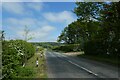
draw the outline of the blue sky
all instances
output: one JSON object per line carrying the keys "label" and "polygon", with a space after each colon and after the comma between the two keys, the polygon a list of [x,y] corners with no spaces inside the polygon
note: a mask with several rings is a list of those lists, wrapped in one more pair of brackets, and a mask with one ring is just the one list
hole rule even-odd
{"label": "blue sky", "polygon": [[6,39],[24,39],[24,31],[25,25],[28,26],[29,30],[30,30],[29,35],[30,36],[35,37],[29,41],[35,42],[55,42],[63,29],[69,24],[77,19],[76,15],[72,12],[72,11],[76,5],[75,4],[74,2],[3,2],[2,5],[2,27],[5,32]]}

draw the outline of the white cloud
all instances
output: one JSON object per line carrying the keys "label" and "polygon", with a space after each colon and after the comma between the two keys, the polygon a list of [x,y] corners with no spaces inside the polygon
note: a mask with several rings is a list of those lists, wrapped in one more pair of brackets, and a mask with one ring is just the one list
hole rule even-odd
{"label": "white cloud", "polygon": [[[2,2],[77,2],[74,0],[2,0]],[[79,2],[84,2],[84,0],[76,0]],[[95,1],[99,2],[96,0],[92,2],[97,2]],[[118,0],[113,0],[115,2]],[[102,2],[104,1],[99,0]],[[92,1],[90,1],[90,2],[91,2]],[[88,0],[88,1],[89,1],[89,0]]]}
{"label": "white cloud", "polygon": [[55,29],[54,27],[50,26],[48,26],[48,25],[43,27],[39,30],[46,32],[48,32]]}
{"label": "white cloud", "polygon": [[46,13],[43,14],[44,18],[48,20],[48,21],[55,22],[64,22],[65,23],[66,22],[68,24],[76,20],[76,17],[75,19],[72,13],[73,12],[67,11],[62,11],[64,12],[54,13],[50,12]]}
{"label": "white cloud", "polygon": [[[64,12],[54,13],[47,13],[43,14],[44,19],[45,17],[44,21],[42,18],[42,20],[39,18],[28,17],[26,18],[27,17],[23,18],[8,18],[3,20],[3,25],[7,28],[3,28],[3,29],[7,29],[7,32],[9,32],[8,37],[11,36],[12,38],[16,38],[16,37],[20,39],[24,39],[23,35],[24,33],[23,31],[26,24],[28,26],[30,30],[30,34],[29,35],[33,37],[34,37],[34,39],[30,41],[50,41],[54,40],[55,42],[57,35],[56,37],[54,33],[55,31],[53,30],[56,30],[55,26],[52,26],[50,25],[52,21],[53,22],[52,25],[55,21],[55,23],[62,24],[66,26],[67,25],[75,20],[76,20],[76,19],[72,13],[73,12],[66,11],[62,11]],[[4,25],[5,24],[7,25]]]}
{"label": "white cloud", "polygon": [[38,3],[36,2],[23,3],[21,2],[7,2],[6,4],[6,2],[2,4],[3,9],[10,13],[12,13],[20,15],[31,15],[34,13],[27,8],[30,8],[37,11],[41,11],[43,7],[43,3],[41,2]]}
{"label": "white cloud", "polygon": [[[9,18],[5,20],[4,19],[3,24],[7,24],[8,25],[4,27],[9,27],[7,29],[12,35],[9,34],[9,36],[11,36],[15,38],[15,37],[20,39],[24,39],[24,35],[23,37],[24,33],[25,24],[26,25],[28,25],[28,29],[30,29],[29,36],[35,37],[33,39],[38,41],[42,40],[46,40],[47,37],[49,39],[51,36],[51,34],[55,29],[56,28],[47,24],[45,23],[47,22],[42,21],[41,23],[38,19],[30,18],[17,19],[15,18]],[[31,41],[33,41],[32,39]]]}
{"label": "white cloud", "polygon": [[[45,26],[40,27],[42,28],[38,28],[34,30],[31,30],[28,35],[29,37],[33,37],[32,41],[31,39],[30,41],[34,42],[35,41],[50,41],[52,36],[51,33],[52,32],[55,30],[55,27],[47,25]],[[24,35],[24,31],[22,30],[23,31],[18,31],[17,34],[18,35],[22,38],[25,38],[21,35]],[[52,38],[52,40],[53,40],[53,39]],[[54,40],[55,42],[55,39]]]}
{"label": "white cloud", "polygon": [[8,18],[6,19],[2,22],[6,24],[13,25],[10,27],[14,26],[19,27],[24,27],[25,25],[34,27],[36,26],[40,27],[38,26],[46,24],[43,20],[41,23],[38,19],[32,18],[21,18],[23,19],[15,18]]}
{"label": "white cloud", "polygon": [[3,8],[4,9],[9,12],[16,14],[24,14],[25,12],[25,10],[22,4],[21,3],[13,2],[7,2],[9,3],[4,3],[2,4]]}
{"label": "white cloud", "polygon": [[[43,3],[29,3],[31,2],[27,3],[19,3],[7,2],[9,3],[5,3],[2,5],[4,10],[8,11],[7,12],[16,14],[19,16],[23,15],[25,16],[19,17],[13,18],[15,17],[8,18],[4,18],[3,21],[3,25],[4,27],[2,28],[7,30],[7,33],[6,33],[8,36],[9,38],[9,36],[13,38],[18,38],[23,39],[23,31],[26,24],[30,29],[31,30],[29,35],[33,35],[31,36],[35,37],[34,41],[48,41],[53,40],[55,41],[56,36],[55,38],[54,30],[56,29],[55,27],[50,25],[50,24],[54,25],[53,23],[55,22],[56,23],[60,24],[67,25],[75,20],[76,20],[76,19],[73,14],[73,13],[69,11],[57,12],[58,13],[54,12],[42,13],[40,13],[44,15],[43,16],[35,18],[32,17],[34,17],[33,15],[31,16],[29,12],[32,12],[33,14],[33,10],[37,11],[41,11],[42,10],[44,6]],[[50,22],[54,22],[52,23]],[[32,39],[31,41],[33,41]]]}
{"label": "white cloud", "polygon": [[33,2],[32,3],[28,3],[27,5],[28,7],[37,11],[41,11],[43,7],[43,3],[41,2],[42,3]]}
{"label": "white cloud", "polygon": [[30,31],[30,35],[34,35],[35,38],[44,38],[50,36],[50,32],[56,29],[55,28],[55,27],[47,25],[46,26],[42,26],[42,27],[35,30],[31,32]]}
{"label": "white cloud", "polygon": [[2,2],[43,2],[45,1],[39,0],[2,0]]}

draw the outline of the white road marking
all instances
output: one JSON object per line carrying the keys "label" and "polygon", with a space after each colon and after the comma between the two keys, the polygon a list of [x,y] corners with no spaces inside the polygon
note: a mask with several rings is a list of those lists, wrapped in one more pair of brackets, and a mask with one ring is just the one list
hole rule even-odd
{"label": "white road marking", "polygon": [[74,65],[75,65],[80,68],[81,68],[86,71],[96,76],[97,76],[99,75],[83,67],[78,65],[78,64],[71,62],[73,61],[68,60],[68,62],[69,62]]}
{"label": "white road marking", "polygon": [[[92,74],[99,77],[98,74],[95,73],[90,70],[87,69],[73,62],[69,60],[68,61],[68,57],[62,54],[57,53],[56,51],[56,54],[58,54],[57,57],[59,54],[59,57],[62,56],[66,57],[68,62],[84,70],[91,74]],[[52,55],[53,55],[53,54],[52,53]]]}

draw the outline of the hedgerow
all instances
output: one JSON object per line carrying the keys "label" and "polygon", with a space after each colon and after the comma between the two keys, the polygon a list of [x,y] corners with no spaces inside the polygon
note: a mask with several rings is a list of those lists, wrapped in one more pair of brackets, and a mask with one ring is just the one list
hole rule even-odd
{"label": "hedgerow", "polygon": [[74,51],[72,52],[81,51],[81,50],[80,46],[81,48],[80,44],[67,44],[69,45],[65,44],[67,45],[58,46],[54,47],[53,50],[60,51],[69,52]]}
{"label": "hedgerow", "polygon": [[[17,68],[18,70],[20,66],[21,68],[23,64],[24,63],[28,60],[27,59],[31,58],[34,54],[35,53],[35,49],[33,45],[25,41],[21,40],[11,40],[9,41],[3,41],[2,44],[2,67],[3,65],[2,71],[3,79],[10,79],[14,78],[19,75]],[[28,70],[26,69],[24,70],[23,71],[25,72],[27,70],[28,73]]]}

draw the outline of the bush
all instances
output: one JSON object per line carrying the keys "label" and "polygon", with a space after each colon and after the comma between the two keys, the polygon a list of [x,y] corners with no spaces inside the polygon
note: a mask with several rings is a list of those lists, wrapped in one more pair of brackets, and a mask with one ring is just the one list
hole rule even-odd
{"label": "bush", "polygon": [[[2,70],[2,74],[4,77],[4,79],[14,78],[17,74],[16,69],[17,68],[23,65],[21,64],[26,61],[25,60],[24,58],[26,58],[26,60],[34,55],[35,51],[35,49],[33,45],[25,41],[21,40],[11,40],[9,41],[3,41],[2,44],[2,66],[3,66]],[[27,57],[22,57],[25,56]]]}
{"label": "bush", "polygon": [[91,41],[87,41],[84,45],[84,50],[85,54],[92,55],[100,55],[103,54],[101,55],[106,54],[107,50],[106,52],[106,46],[103,45],[102,41],[98,40],[89,40]]}
{"label": "bush", "polygon": [[[9,43],[10,47],[11,47],[17,51],[16,55],[17,54],[19,55],[23,58],[24,57],[27,59],[31,58],[34,54],[35,52],[35,47],[31,44],[25,41],[21,40],[13,40],[9,41],[10,45]],[[22,60],[23,62],[23,59]]]}
{"label": "bush", "polygon": [[52,48],[54,49],[53,50],[61,51],[68,52],[74,51],[72,52],[80,51],[80,45],[78,44],[70,44],[68,45],[64,45]]}
{"label": "bush", "polygon": [[29,67],[20,67],[16,69],[17,71],[16,72],[18,73],[16,77],[17,78],[30,77],[34,76],[35,72],[34,72],[33,68]]}

